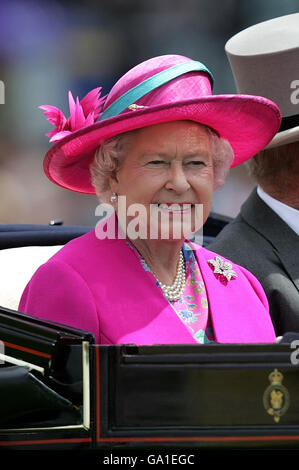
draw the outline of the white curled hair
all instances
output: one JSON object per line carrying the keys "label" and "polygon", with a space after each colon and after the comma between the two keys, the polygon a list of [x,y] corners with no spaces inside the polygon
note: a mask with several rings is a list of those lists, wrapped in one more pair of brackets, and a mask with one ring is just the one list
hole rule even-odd
{"label": "white curled hair", "polygon": [[[128,147],[133,136],[139,130],[133,130],[116,136],[108,140],[101,143],[95,153],[94,159],[90,167],[92,185],[94,186],[98,198],[100,202],[110,202],[111,192],[109,182],[109,178],[119,170],[126,155]],[[230,144],[227,140],[220,137],[210,128],[206,127],[211,140],[211,145],[213,157],[214,177],[214,190],[219,189],[225,182],[232,162],[234,158],[234,154]]]}
{"label": "white curled hair", "polygon": [[112,193],[110,187],[109,178],[119,170],[127,153],[127,150],[132,138],[136,131],[128,131],[130,132],[123,133],[101,143],[95,152],[94,159],[90,166],[91,180],[92,184],[95,189],[96,194],[100,202],[110,202],[110,198]]}

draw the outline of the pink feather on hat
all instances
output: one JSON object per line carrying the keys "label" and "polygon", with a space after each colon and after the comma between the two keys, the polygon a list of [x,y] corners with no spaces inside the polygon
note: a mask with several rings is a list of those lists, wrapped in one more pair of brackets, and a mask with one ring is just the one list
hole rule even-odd
{"label": "pink feather on hat", "polygon": [[55,129],[45,134],[50,138],[50,142],[55,142],[61,140],[66,136],[77,130],[95,123],[100,115],[106,96],[100,98],[100,94],[102,87],[99,87],[91,90],[80,102],[78,96],[75,101],[71,92],[71,91],[68,92],[70,116],[67,120],[60,108],[50,105],[43,105],[38,107],[43,110],[48,122],[55,126]]}

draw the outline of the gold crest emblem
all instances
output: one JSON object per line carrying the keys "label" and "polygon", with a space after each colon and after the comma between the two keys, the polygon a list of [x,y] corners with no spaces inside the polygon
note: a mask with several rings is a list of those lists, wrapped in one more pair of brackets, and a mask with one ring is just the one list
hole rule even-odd
{"label": "gold crest emblem", "polygon": [[266,410],[269,415],[273,416],[274,421],[277,423],[280,421],[280,417],[286,412],[289,407],[290,402],[288,390],[286,388],[282,383],[283,379],[283,375],[276,369],[269,374],[269,378],[270,384],[265,391],[263,397],[263,403]]}

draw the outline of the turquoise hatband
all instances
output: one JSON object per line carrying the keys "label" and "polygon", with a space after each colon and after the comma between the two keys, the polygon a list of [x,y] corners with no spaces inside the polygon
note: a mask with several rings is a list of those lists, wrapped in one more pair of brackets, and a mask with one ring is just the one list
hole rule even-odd
{"label": "turquoise hatband", "polygon": [[99,117],[99,121],[116,116],[147,94],[155,89],[172,80],[186,73],[196,71],[201,71],[206,72],[209,76],[213,86],[213,76],[206,66],[200,62],[196,61],[188,61],[169,68],[150,77],[126,92],[110,105]]}

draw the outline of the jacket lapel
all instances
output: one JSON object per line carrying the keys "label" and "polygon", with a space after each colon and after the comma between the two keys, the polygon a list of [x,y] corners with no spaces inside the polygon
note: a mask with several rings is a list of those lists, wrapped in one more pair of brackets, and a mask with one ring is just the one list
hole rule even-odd
{"label": "jacket lapel", "polygon": [[[101,293],[102,315],[101,320],[103,331],[116,344],[123,343],[152,344],[151,338],[155,337],[155,344],[198,344],[188,329],[183,323],[164,296],[162,292],[156,285],[154,276],[150,273],[145,271],[139,260],[124,240],[107,240],[99,245],[101,249],[100,257],[93,257],[101,260],[105,268],[101,285],[105,285],[105,290]],[[269,342],[273,329],[270,319],[268,330],[265,318],[265,309],[257,299],[254,289],[248,288],[248,281],[245,281],[246,290],[242,281],[234,280],[225,285],[218,280],[208,262],[209,259],[214,259],[216,255],[201,247],[193,246],[205,284],[209,305],[209,309],[216,339],[219,343],[234,343]],[[111,321],[111,303],[114,317],[117,318],[117,323]],[[113,299],[117,293],[118,301],[114,304]],[[244,303],[244,295],[248,297]],[[253,311],[258,313],[253,316]],[[118,288],[116,292],[116,281]]]}
{"label": "jacket lapel", "polygon": [[[168,344],[184,344],[197,343],[188,329],[183,323],[176,313],[171,304],[167,301],[160,288],[157,287],[155,278],[152,273],[145,270],[133,250],[126,244],[125,240],[118,240],[113,243],[113,249],[110,253],[110,266],[112,261],[112,253],[115,261],[115,268],[117,268],[117,276],[119,284],[126,286],[124,294],[123,304],[126,310],[125,317],[126,321],[121,329],[124,332],[130,331],[130,334],[124,333],[121,337],[121,342],[134,342],[135,340],[140,344],[152,344],[151,338],[155,337],[155,343]],[[134,279],[134,283],[127,281]],[[120,258],[123,263],[118,263]],[[151,299],[150,304],[147,299]],[[117,316],[120,318],[121,314]],[[133,339],[130,338],[131,334]]]}
{"label": "jacket lapel", "polygon": [[[233,265],[233,269],[237,272],[238,277],[226,283],[221,282],[216,276],[208,261],[216,258],[216,254],[205,249],[204,247],[195,248],[196,255],[204,280],[210,308],[210,313],[216,340],[221,343],[250,343],[273,342],[275,338],[273,327],[271,320],[260,300],[257,297],[254,289],[244,277],[238,266]],[[254,281],[253,275],[251,281]]]}

